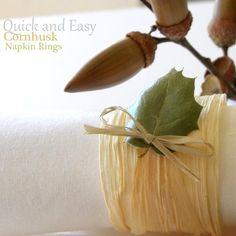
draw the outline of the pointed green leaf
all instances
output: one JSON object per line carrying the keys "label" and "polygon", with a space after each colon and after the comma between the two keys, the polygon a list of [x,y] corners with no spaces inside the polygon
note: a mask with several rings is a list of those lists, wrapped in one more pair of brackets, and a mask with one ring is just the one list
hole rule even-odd
{"label": "pointed green leaf", "polygon": [[[197,122],[202,108],[196,101],[194,97],[194,79],[184,77],[181,71],[177,71],[173,68],[168,74],[156,81],[156,83],[148,89],[143,92],[134,105],[130,107],[129,112],[134,116],[137,121],[141,123],[148,132],[156,136],[163,135],[188,135],[192,131],[198,128]],[[132,138],[128,138],[126,142],[139,147],[148,147],[148,144],[142,139]],[[129,127],[134,127],[133,122],[129,122]]]}

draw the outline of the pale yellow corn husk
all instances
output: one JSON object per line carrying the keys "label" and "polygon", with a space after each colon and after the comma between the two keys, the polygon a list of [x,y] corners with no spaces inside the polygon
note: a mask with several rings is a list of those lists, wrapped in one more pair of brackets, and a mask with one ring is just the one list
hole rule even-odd
{"label": "pale yellow corn husk", "polygon": [[[200,104],[204,106],[199,119],[199,131],[193,132],[189,135],[199,136],[206,142],[211,143],[214,147],[214,154],[211,158],[191,156],[184,154],[177,153],[178,158],[183,162],[195,173],[199,176],[201,182],[197,183],[184,174],[164,157],[158,156],[155,152],[151,150],[142,158],[138,158],[145,150],[126,144],[123,137],[100,135],[100,162],[102,186],[107,207],[110,219],[114,227],[120,231],[127,231],[137,235],[142,234],[148,231],[159,232],[181,232],[194,234],[209,233],[213,236],[221,236],[221,228],[219,208],[218,182],[219,176],[218,171],[219,161],[218,149],[219,123],[222,109],[226,104],[226,99],[225,95],[211,95],[213,96],[200,97],[196,99]],[[117,125],[125,126],[129,120],[125,113],[118,112],[108,118],[110,123]]]}

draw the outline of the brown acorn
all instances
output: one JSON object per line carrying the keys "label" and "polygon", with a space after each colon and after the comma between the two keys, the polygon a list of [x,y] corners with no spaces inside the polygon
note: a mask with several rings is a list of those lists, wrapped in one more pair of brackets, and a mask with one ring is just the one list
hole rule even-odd
{"label": "brown acorn", "polygon": [[[203,84],[202,85],[202,95],[209,95],[215,93],[226,93],[229,97],[231,96],[230,92],[228,88],[224,83],[223,81],[219,80],[216,76],[212,75],[208,70],[205,75],[205,80]],[[217,69],[220,75],[226,80],[232,84],[234,84],[235,77],[236,71],[235,67],[234,62],[230,57],[225,56],[217,59],[213,62],[214,65]]]}
{"label": "brown acorn", "polygon": [[156,41],[149,35],[138,32],[130,32],[125,39],[111,46],[100,53],[83,66],[82,68],[68,84],[65,88],[65,92],[77,92],[95,90],[102,89],[116,85],[123,82],[136,74],[143,68],[147,67],[153,62],[157,45]]}
{"label": "brown acorn", "polygon": [[225,48],[229,47],[234,44],[235,44],[236,40],[236,1],[234,0],[217,0],[216,2],[213,19],[211,21],[208,27],[208,31],[209,35],[214,42],[217,46]]}
{"label": "brown acorn", "polygon": [[156,22],[157,27],[162,34],[163,34],[170,39],[176,41],[178,41],[184,38],[188,32],[191,26],[192,22],[192,16],[188,9],[187,2],[187,0],[150,0],[150,3],[156,16],[157,21]]}

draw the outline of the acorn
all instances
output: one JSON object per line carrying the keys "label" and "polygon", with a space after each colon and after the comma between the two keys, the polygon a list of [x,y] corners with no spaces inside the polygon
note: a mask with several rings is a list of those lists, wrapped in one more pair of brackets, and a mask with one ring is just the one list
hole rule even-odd
{"label": "acorn", "polygon": [[100,53],[83,66],[82,68],[67,85],[65,88],[65,92],[75,92],[88,91],[102,89],[117,85],[123,82],[132,77],[139,72],[142,68],[146,68],[154,61],[155,53],[157,46],[157,42],[150,35],[137,32],[132,32],[127,34],[125,39],[111,46]]}
{"label": "acorn", "polygon": [[191,26],[192,22],[192,17],[191,13],[188,9],[187,0],[149,0],[150,3],[156,16],[157,21],[156,22],[157,27],[161,33],[167,37],[168,38],[174,41],[178,41],[184,38],[188,32]]}
{"label": "acorn", "polygon": [[[210,74],[208,70],[205,75],[205,80],[203,84],[202,85],[202,95],[209,95],[215,93],[226,93],[229,97],[231,96],[230,92],[228,88],[223,81],[219,80],[215,75]],[[227,56],[223,57],[217,58],[213,63],[213,64],[218,71],[221,76],[230,83],[234,85],[236,72],[234,62],[232,59]]]}
{"label": "acorn", "polygon": [[209,35],[213,41],[216,45],[223,48],[227,48],[235,44],[236,40],[236,1],[234,0],[217,0],[216,3],[214,11],[213,19],[211,21],[208,26],[208,31]]}

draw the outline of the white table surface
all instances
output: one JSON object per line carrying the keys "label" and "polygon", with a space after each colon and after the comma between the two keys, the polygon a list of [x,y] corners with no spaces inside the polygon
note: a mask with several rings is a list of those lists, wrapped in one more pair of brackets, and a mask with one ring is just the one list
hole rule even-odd
{"label": "white table surface", "polygon": [[[145,88],[152,84],[155,80],[168,72],[171,68],[175,67],[178,69],[184,68],[184,74],[190,77],[198,77],[196,87],[196,94],[199,94],[201,78],[205,71],[205,69],[189,52],[174,44],[163,44],[159,46],[156,55],[156,61],[152,66],[146,69],[130,80],[120,85],[109,89],[91,92],[72,94],[64,93],[63,88],[71,78],[84,63],[94,55],[113,43],[123,38],[127,32],[138,30],[143,32],[147,32],[154,21],[154,17],[147,9],[141,8],[133,8],[135,9],[76,14],[72,14],[44,17],[37,17],[36,19],[39,24],[48,23],[60,23],[63,18],[67,20],[76,19],[81,23],[85,23],[96,24],[96,28],[92,36],[84,32],[71,32],[67,30],[63,32],[58,32],[59,41],[63,48],[61,52],[56,53],[35,51],[18,53],[6,51],[3,40],[0,40],[0,102],[1,112],[30,112],[39,111],[65,110],[65,112],[70,110],[99,111],[107,106],[114,105],[129,106],[135,99],[138,94]],[[194,20],[191,31],[189,32],[188,39],[204,54],[212,58],[215,58],[221,55],[221,50],[216,47],[208,37],[206,27],[212,15],[213,2],[202,2],[198,3],[191,3],[189,7],[193,14]],[[116,236],[115,232],[110,230],[98,232],[81,232],[80,235],[111,235]],[[231,56],[236,60],[236,50],[234,46],[230,52]],[[3,32],[3,19],[0,23],[1,37]],[[72,235],[69,233],[57,234],[58,235]],[[32,20],[29,18],[25,18],[26,22]]]}

